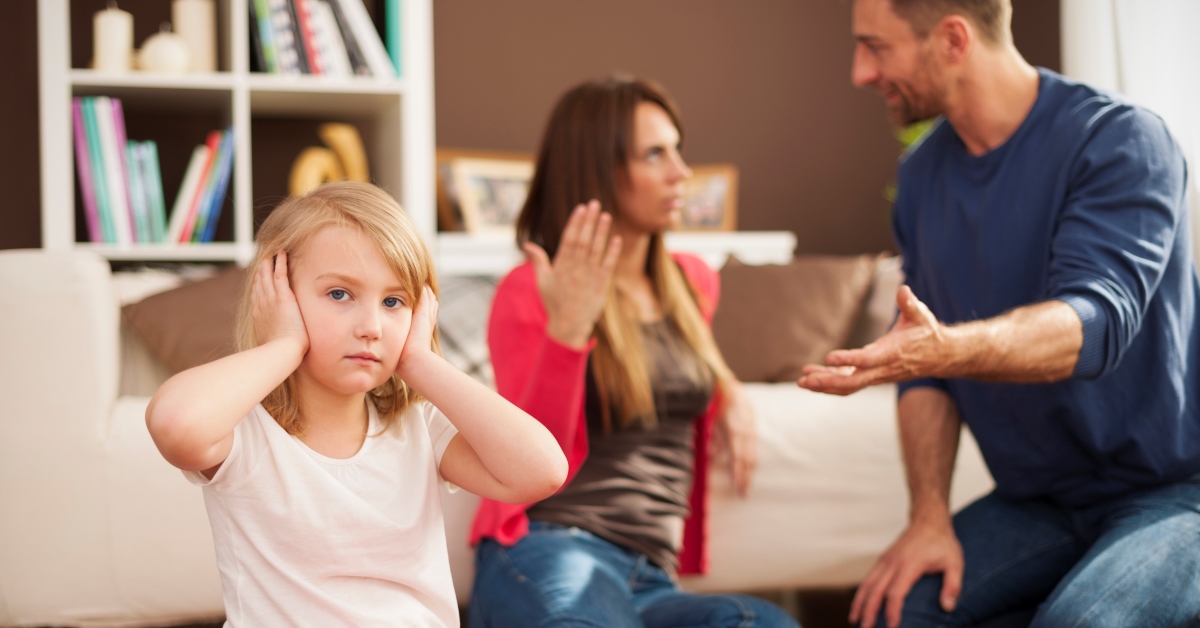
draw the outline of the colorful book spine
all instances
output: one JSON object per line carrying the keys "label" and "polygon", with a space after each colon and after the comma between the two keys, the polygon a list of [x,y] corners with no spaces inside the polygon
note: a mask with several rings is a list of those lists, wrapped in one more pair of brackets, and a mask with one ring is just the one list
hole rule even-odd
{"label": "colorful book spine", "polygon": [[127,136],[125,126],[122,103],[120,99],[112,98],[109,100],[112,112],[115,144],[126,194],[125,203],[130,212],[129,220],[131,227],[132,242],[145,242],[147,234],[143,229],[145,219],[136,215],[135,208],[130,190],[130,181],[131,175],[127,161]]}
{"label": "colorful book spine", "polygon": [[224,203],[231,175],[233,162],[234,138],[233,128],[228,128],[225,133],[225,137],[222,144],[212,202],[200,241],[205,242],[212,242],[214,237],[216,228]]}
{"label": "colorful book spine", "polygon": [[314,75],[321,75],[325,74],[324,68],[319,55],[319,50],[314,29],[310,4],[311,0],[293,0],[292,5],[297,27],[300,34],[299,38],[304,51],[310,73]]}
{"label": "colorful book spine", "polygon": [[206,146],[208,150],[207,158],[203,168],[197,188],[190,202],[187,217],[184,224],[183,231],[180,235],[178,242],[183,243],[191,242],[200,211],[203,198],[206,192],[213,161],[217,155],[222,135],[220,131],[211,131],[206,138]]}
{"label": "colorful book spine", "polygon": [[401,61],[401,10],[400,6],[401,0],[383,0],[385,4],[384,14],[386,38],[386,46],[397,76],[403,76]]}
{"label": "colorful book spine", "polygon": [[341,11],[338,15],[339,19],[345,16],[364,57],[372,75],[380,79],[394,78],[396,73],[386,50],[362,1],[363,0],[332,0],[335,7],[340,7]]}
{"label": "colorful book spine", "polygon": [[138,234],[137,242],[150,242],[150,231],[148,220],[147,196],[137,153],[137,142],[127,141],[124,152],[126,157],[127,177],[127,190],[135,227],[134,231]]}
{"label": "colorful book spine", "polygon": [[166,242],[173,243],[180,243],[189,217],[192,199],[194,199],[196,191],[202,180],[204,169],[210,158],[208,146],[204,145],[198,145],[194,149],[186,170],[181,186],[173,204],[170,220],[168,227]]}
{"label": "colorful book spine", "polygon": [[121,150],[116,143],[111,98],[100,96],[94,99],[95,119],[98,131],[108,193],[112,219],[116,234],[116,244],[127,245],[134,241],[127,195],[120,155]]}
{"label": "colorful book spine", "polygon": [[103,235],[103,241],[107,243],[117,243],[116,229],[112,216],[111,202],[108,190],[108,177],[104,167],[104,161],[95,107],[95,98],[83,98],[81,104],[86,128],[93,183],[95,187],[95,195],[99,217]]}
{"label": "colorful book spine", "polygon": [[77,97],[72,99],[72,110],[76,165],[76,170],[78,177],[90,242],[96,243],[104,241],[104,234],[101,227],[96,203],[95,188],[93,183],[90,156],[87,140],[87,131],[83,117],[81,99]]}
{"label": "colorful book spine", "polygon": [[348,77],[354,75],[354,71],[350,61],[344,41],[329,3],[324,0],[311,0],[310,7],[318,49],[318,55],[321,62],[323,71],[329,76]]}
{"label": "colorful book spine", "polygon": [[139,152],[141,157],[142,172],[147,186],[147,194],[150,211],[152,241],[162,243],[166,238],[166,222],[165,203],[156,141],[146,141],[141,143]]}
{"label": "colorful book spine", "polygon": [[270,20],[275,51],[277,73],[293,75],[303,73],[301,63],[300,52],[297,47],[288,0],[268,0]]}
{"label": "colorful book spine", "polygon": [[226,130],[222,135],[221,141],[216,150],[215,156],[204,183],[204,193],[200,201],[199,209],[192,233],[191,242],[202,242],[204,234],[213,218],[214,206],[224,198],[218,200],[218,185],[222,169],[231,156],[232,136],[230,130]]}
{"label": "colorful book spine", "polygon": [[371,76],[372,72],[364,57],[354,32],[338,0],[327,0],[333,13],[346,51],[355,75],[362,76]]}
{"label": "colorful book spine", "polygon": [[267,72],[276,73],[280,72],[277,59],[272,26],[270,9],[267,0],[252,0],[253,8],[253,17],[257,23],[259,37]]}

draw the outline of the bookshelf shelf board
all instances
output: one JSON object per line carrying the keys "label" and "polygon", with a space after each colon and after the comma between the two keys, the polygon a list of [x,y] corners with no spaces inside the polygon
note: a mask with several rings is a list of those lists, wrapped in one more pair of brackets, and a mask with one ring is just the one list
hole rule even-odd
{"label": "bookshelf shelf board", "polygon": [[160,244],[133,244],[125,246],[110,244],[86,243],[76,243],[76,249],[91,251],[111,260],[132,261],[142,260],[155,261],[248,261],[252,253],[251,249],[231,242],[182,245]]}
{"label": "bookshelf shelf board", "polygon": [[368,95],[373,94],[402,94],[406,88],[402,79],[390,79],[384,80],[367,77],[346,78],[305,75],[286,75],[256,73],[249,74],[246,78],[247,85],[253,91],[275,91],[299,93],[323,93],[360,94]]}
{"label": "bookshelf shelf board", "polygon": [[123,88],[134,89],[139,88],[193,90],[232,90],[235,84],[235,77],[230,73],[223,72],[209,73],[186,73],[182,74],[143,72],[129,72],[125,73],[101,72],[85,69],[72,69],[69,74],[71,83],[76,87],[85,86]]}

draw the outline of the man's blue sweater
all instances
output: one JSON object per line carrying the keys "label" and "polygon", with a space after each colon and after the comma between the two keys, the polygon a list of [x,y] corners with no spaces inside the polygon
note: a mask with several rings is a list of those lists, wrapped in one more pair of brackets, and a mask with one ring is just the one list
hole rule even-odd
{"label": "man's blue sweater", "polygon": [[1199,338],[1196,325],[1198,289],[1185,196],[1186,168],[1181,152],[1160,117],[1118,98],[1040,68],[1038,100],[1016,132],[1002,145],[982,156],[972,156],[951,126],[943,120],[901,161],[894,215],[895,236],[902,253],[909,286],[942,322],[950,324],[994,317],[1019,306],[1058,299],[1073,307],[1083,322],[1083,344],[1073,377],[1054,384],[1002,384],[954,379],[926,379],[902,384],[900,394],[915,386],[938,386],[949,393],[977,440],[1001,494],[1013,498],[1045,497],[1063,506],[1079,506],[1200,473]]}

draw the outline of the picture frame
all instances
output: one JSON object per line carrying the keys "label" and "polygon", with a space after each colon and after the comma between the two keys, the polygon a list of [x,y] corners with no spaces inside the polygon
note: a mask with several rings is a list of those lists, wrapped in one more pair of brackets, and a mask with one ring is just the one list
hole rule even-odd
{"label": "picture frame", "polygon": [[[468,149],[438,148],[436,154],[438,227],[440,231],[495,232],[511,232],[524,200],[534,169],[534,156],[525,153]],[[520,194],[516,192],[523,180],[523,190]],[[497,193],[504,198],[497,198]]]}
{"label": "picture frame", "polygon": [[736,231],[737,217],[738,170],[734,164],[707,164],[692,166],[693,175],[685,183],[684,200],[675,229],[681,231]]}

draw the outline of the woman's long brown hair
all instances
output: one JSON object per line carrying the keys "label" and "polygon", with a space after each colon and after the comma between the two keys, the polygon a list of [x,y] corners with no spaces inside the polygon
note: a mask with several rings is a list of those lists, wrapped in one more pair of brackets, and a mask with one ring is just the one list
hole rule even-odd
{"label": "woman's long brown hair", "polygon": [[[553,260],[572,208],[591,199],[599,200],[604,211],[620,218],[619,186],[628,184],[628,165],[635,144],[634,131],[636,105],[645,102],[656,104],[667,113],[683,140],[683,128],[676,104],[658,84],[644,79],[615,77],[578,85],[562,96],[553,110],[540,146],[530,191],[517,222],[517,243],[529,241],[540,245]],[[615,413],[622,428],[637,423],[650,427],[656,419],[649,360],[642,339],[640,323],[631,303],[616,290],[610,291],[594,333],[597,342],[591,357],[605,431],[611,431]],[[690,374],[694,379],[726,389],[733,379],[700,312],[701,306],[681,270],[664,247],[662,233],[651,236],[646,268],[666,321],[675,327],[708,368]]]}

